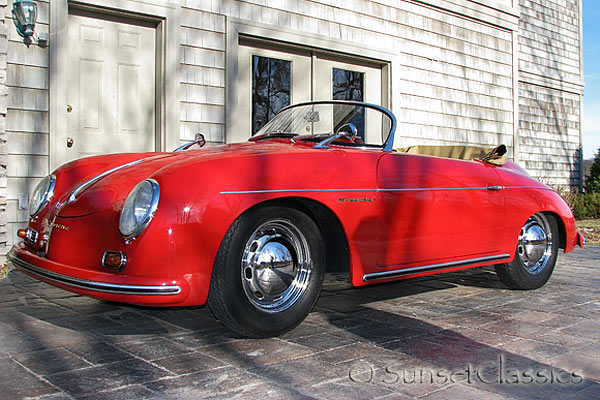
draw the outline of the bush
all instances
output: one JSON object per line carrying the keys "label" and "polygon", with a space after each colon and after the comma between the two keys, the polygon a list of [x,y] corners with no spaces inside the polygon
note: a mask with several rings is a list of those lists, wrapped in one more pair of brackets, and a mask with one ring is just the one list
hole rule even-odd
{"label": "bush", "polygon": [[580,194],[578,190],[572,188],[566,185],[548,184],[551,188],[555,190],[565,201],[569,207],[573,210],[574,208],[575,201]]}
{"label": "bush", "polygon": [[573,205],[571,206],[576,219],[595,218],[600,218],[600,192],[588,192],[577,195],[574,200]]}
{"label": "bush", "polygon": [[591,167],[589,175],[585,178],[585,184],[584,188],[586,193],[600,193],[600,148],[596,154],[596,155],[593,163]]}

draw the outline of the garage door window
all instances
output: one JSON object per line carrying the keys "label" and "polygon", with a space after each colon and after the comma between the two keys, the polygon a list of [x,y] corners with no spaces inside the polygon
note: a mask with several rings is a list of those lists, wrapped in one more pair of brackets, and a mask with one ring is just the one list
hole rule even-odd
{"label": "garage door window", "polygon": [[291,61],[253,55],[252,60],[252,134],[256,133],[259,129],[263,126],[279,111],[290,104],[291,96]]}

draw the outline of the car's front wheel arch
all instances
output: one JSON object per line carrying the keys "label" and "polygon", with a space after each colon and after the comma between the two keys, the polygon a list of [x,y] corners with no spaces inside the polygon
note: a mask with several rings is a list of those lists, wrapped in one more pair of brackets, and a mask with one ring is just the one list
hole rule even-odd
{"label": "car's front wheel arch", "polygon": [[567,238],[565,225],[563,219],[557,214],[553,212],[543,212],[542,214],[546,215],[546,216],[554,219],[556,223],[558,231],[558,239],[559,248],[564,250],[566,246],[566,242]]}
{"label": "car's front wheel arch", "polygon": [[309,198],[299,197],[283,197],[262,202],[257,204],[244,211],[243,215],[260,208],[276,206],[296,209],[308,215],[317,225],[325,243],[326,255],[326,272],[331,273],[350,273],[350,253],[348,241],[344,228],[337,215],[328,207],[322,203]]}

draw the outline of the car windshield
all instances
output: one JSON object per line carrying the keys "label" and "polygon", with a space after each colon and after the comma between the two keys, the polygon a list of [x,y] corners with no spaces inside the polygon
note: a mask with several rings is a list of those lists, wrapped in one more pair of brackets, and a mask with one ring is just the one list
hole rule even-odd
{"label": "car windshield", "polygon": [[319,140],[336,134],[341,131],[356,131],[356,139],[352,142],[341,140],[335,144],[361,145],[383,147],[395,126],[394,116],[388,111],[378,106],[357,102],[331,101],[328,102],[315,102],[299,104],[285,108],[254,135],[255,140],[273,137],[301,137],[306,140]]}

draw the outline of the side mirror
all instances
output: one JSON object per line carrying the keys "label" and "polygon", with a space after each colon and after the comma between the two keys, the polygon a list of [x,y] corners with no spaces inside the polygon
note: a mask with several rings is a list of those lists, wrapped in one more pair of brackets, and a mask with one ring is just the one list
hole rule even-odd
{"label": "side mirror", "polygon": [[336,133],[339,137],[347,140],[351,142],[352,143],[354,143],[358,133],[357,127],[352,123],[346,123],[339,128]]}
{"label": "side mirror", "polygon": [[181,146],[174,150],[174,152],[185,150],[190,147],[194,145],[198,145],[199,147],[203,147],[206,143],[206,139],[202,133],[196,133],[194,141],[185,144]]}

